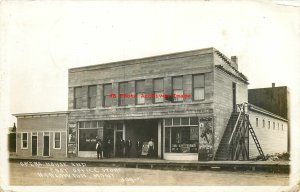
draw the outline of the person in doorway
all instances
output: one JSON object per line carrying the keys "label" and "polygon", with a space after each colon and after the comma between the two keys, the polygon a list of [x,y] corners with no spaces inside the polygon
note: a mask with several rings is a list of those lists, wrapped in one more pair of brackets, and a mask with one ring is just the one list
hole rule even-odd
{"label": "person in doorway", "polygon": [[149,156],[151,159],[154,155],[154,143],[152,137],[148,143],[149,148],[148,151]]}
{"label": "person in doorway", "polygon": [[116,156],[118,157],[122,157],[122,139],[121,138],[117,140],[116,145]]}
{"label": "person in doorway", "polygon": [[112,144],[110,139],[108,138],[106,145],[107,157],[108,158],[112,157],[111,156],[112,148]]}
{"label": "person in doorway", "polygon": [[126,147],[125,151],[126,153],[126,157],[129,157],[130,155],[131,148],[132,146],[132,141],[130,137],[129,137],[126,142]]}
{"label": "person in doorway", "polygon": [[126,145],[125,142],[122,138],[121,141],[121,151],[122,149],[121,154],[122,156],[120,157],[125,157],[125,154],[126,150],[125,152],[126,148],[125,149]]}
{"label": "person in doorway", "polygon": [[141,143],[140,139],[138,139],[135,146],[136,150],[136,157],[140,158],[139,157],[141,156],[142,148],[142,141]]}
{"label": "person in doorway", "polygon": [[102,153],[103,153],[103,149],[101,139],[99,139],[96,145],[97,157],[98,160],[100,156],[101,160],[103,158]]}

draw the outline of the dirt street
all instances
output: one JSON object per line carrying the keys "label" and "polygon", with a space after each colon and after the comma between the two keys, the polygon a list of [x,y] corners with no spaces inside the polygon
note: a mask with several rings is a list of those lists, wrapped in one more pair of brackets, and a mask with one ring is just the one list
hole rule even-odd
{"label": "dirt street", "polygon": [[243,186],[258,186],[267,185],[271,186],[288,185],[288,174],[278,174],[261,172],[243,171],[215,171],[211,170],[193,171],[163,170],[140,169],[130,168],[108,167],[96,167],[86,164],[66,164],[62,163],[58,164],[44,163],[38,164],[10,163],[10,185],[22,185],[26,186],[31,185],[95,185],[142,185],[157,186],[155,185],[178,186],[214,186],[232,185]]}

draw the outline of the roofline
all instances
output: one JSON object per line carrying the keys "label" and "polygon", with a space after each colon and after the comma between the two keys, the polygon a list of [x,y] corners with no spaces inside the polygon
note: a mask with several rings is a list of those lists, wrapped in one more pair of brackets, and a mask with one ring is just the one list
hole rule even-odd
{"label": "roofline", "polygon": [[145,63],[150,62],[154,62],[158,60],[164,60],[177,58],[181,57],[199,55],[208,53],[212,53],[215,51],[219,51],[213,47],[209,47],[209,48],[198,49],[194,50],[178,52],[166,54],[159,55],[147,57],[138,58],[134,59],[126,60],[119,61],[106,63],[100,64],[91,65],[79,67],[71,68],[70,67],[69,72],[74,72],[92,70],[102,68],[107,68],[114,67],[123,66],[131,64]]}
{"label": "roofline", "polygon": [[288,121],[288,120],[280,116],[268,111],[257,106],[250,103],[248,104],[250,104],[249,107],[250,110],[262,113],[269,116],[279,119],[283,121],[289,122]]}
{"label": "roofline", "polygon": [[252,88],[248,90],[255,90],[262,89],[266,89],[279,88],[288,88],[288,86],[278,86],[274,87],[270,87],[256,88]]}
{"label": "roofline", "polygon": [[68,114],[71,112],[67,111],[56,111],[52,112],[43,112],[29,113],[25,113],[11,114],[16,117],[27,116],[40,116],[55,115],[64,114]]}

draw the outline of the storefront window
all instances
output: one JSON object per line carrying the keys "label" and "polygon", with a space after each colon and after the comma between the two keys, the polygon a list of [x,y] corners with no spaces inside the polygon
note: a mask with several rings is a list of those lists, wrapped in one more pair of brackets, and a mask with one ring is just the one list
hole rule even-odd
{"label": "storefront window", "polygon": [[[198,138],[199,136],[198,127],[174,127],[170,128],[166,128],[166,142],[165,144],[166,148],[165,152],[180,153],[197,153],[198,151],[198,142],[199,142]],[[169,143],[171,143],[171,147],[170,145]]]}

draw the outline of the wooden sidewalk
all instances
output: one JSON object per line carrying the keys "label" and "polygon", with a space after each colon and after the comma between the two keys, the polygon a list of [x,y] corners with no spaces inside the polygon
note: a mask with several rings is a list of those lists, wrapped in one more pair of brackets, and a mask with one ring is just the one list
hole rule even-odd
{"label": "wooden sidewalk", "polygon": [[156,169],[181,170],[202,170],[206,169],[217,170],[244,171],[248,170],[253,171],[264,171],[278,173],[289,173],[289,167],[290,169],[289,161],[173,161],[158,159],[136,158],[119,158],[99,159],[93,158],[73,157],[67,158],[35,157],[18,157],[14,156],[9,158],[9,162],[19,162],[23,161],[34,162],[48,162],[59,163],[59,162],[68,164],[71,163],[82,163],[86,166],[92,166],[115,167],[138,168]]}

